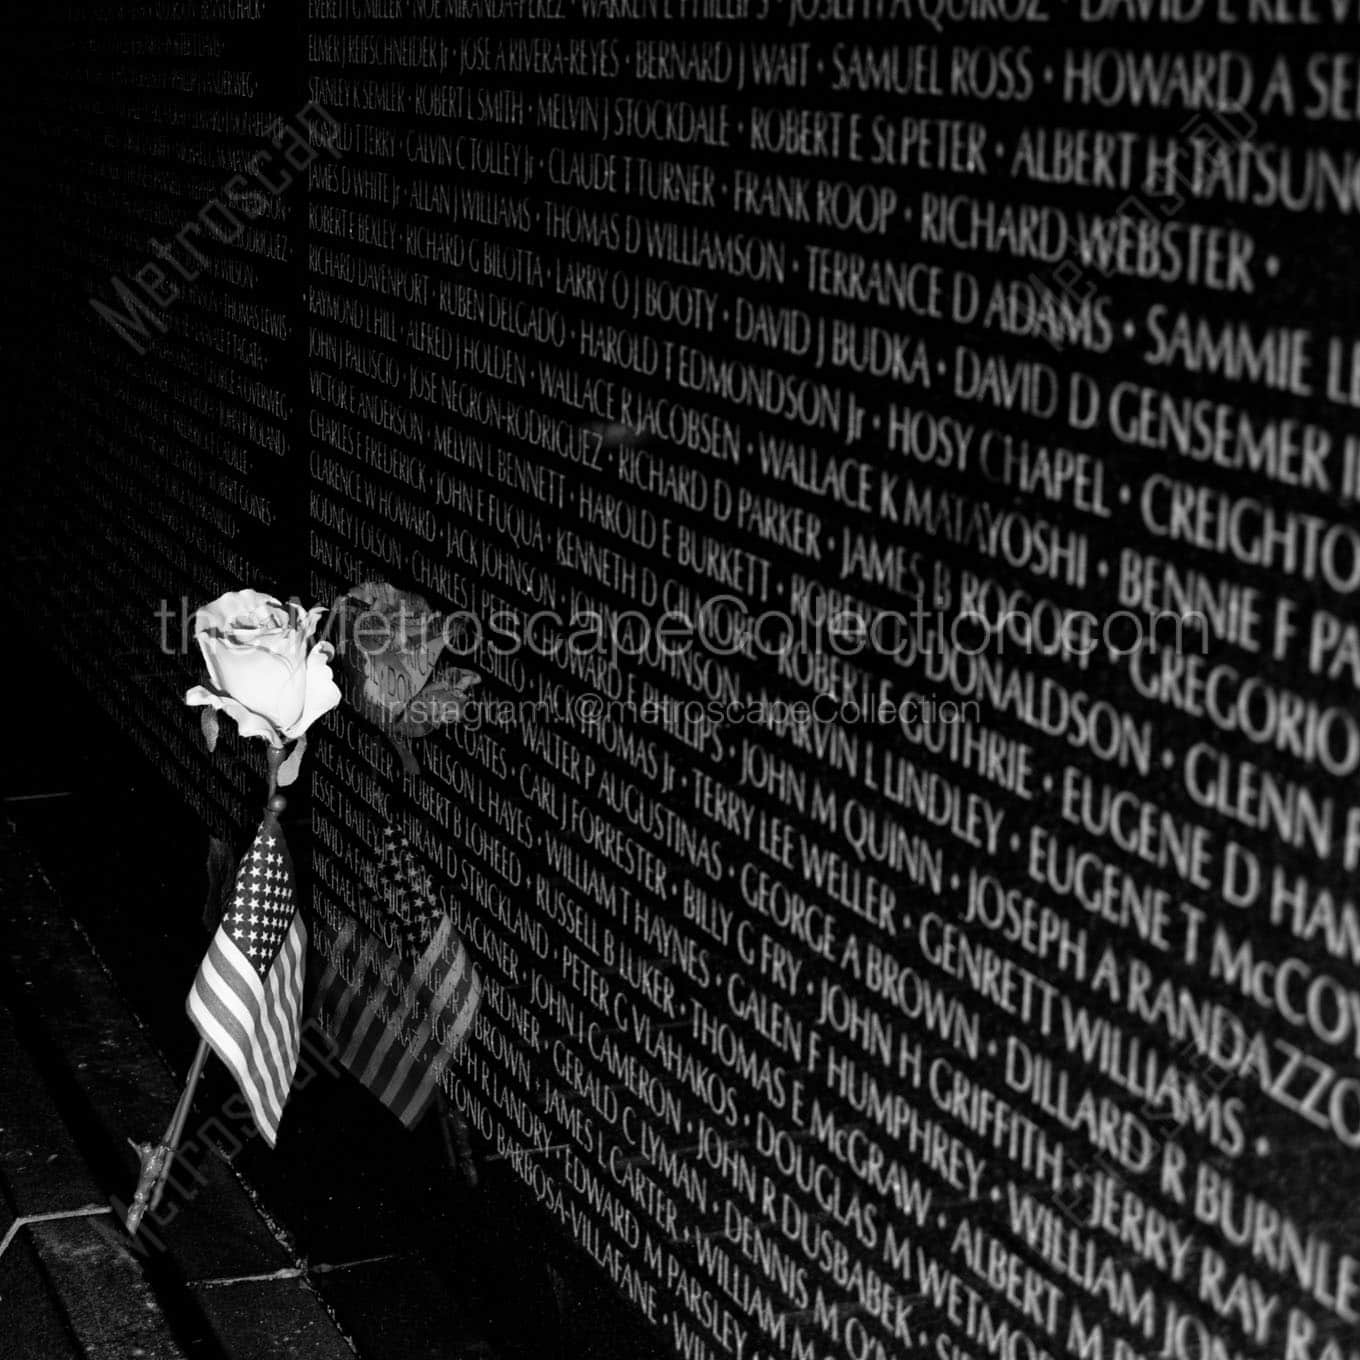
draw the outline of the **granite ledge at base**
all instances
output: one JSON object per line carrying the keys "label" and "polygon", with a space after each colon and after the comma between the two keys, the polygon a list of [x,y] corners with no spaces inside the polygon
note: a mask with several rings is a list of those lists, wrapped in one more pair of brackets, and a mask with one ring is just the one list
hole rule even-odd
{"label": "granite ledge at base", "polygon": [[[135,1187],[138,1165],[128,1139],[152,1140],[163,1130],[177,1094],[176,1080],[10,825],[0,825],[0,973],[9,1010],[0,1009],[0,1079],[11,1096],[0,1129],[0,1239],[9,1238],[0,1266],[0,1353],[21,1335],[26,1356],[104,1360],[352,1360],[356,1354],[242,1184],[219,1158],[208,1155],[195,1167],[193,1201],[155,1232],[153,1246],[136,1248],[113,1216]],[[242,1294],[225,1307],[217,1284],[242,1278]]]}

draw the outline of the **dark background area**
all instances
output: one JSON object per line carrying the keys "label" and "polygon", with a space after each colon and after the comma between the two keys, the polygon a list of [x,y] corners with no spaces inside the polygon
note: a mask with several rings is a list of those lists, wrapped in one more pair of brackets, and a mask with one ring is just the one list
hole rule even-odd
{"label": "dark background area", "polygon": [[[347,1073],[320,1071],[290,1097],[275,1150],[252,1138],[233,1162],[309,1274],[310,1280],[366,1360],[631,1360],[655,1353],[609,1290],[530,1201],[493,1150],[471,1135],[480,1184],[473,1189],[452,1169],[433,1111],[410,1133]],[[201,919],[207,886],[205,829],[110,718],[65,676],[38,637],[24,631],[12,638],[3,699],[7,720],[1,790],[6,815],[99,955],[179,1081],[192,1059],[198,1037],[184,1010],[184,1000],[209,938]],[[210,1059],[188,1123],[188,1137],[230,1098],[235,1087],[222,1064]],[[292,790],[285,818],[303,892],[307,881],[306,777]],[[210,1241],[215,1228],[210,1204],[189,1203],[176,1229]],[[107,1193],[127,1199],[134,1177],[119,1182],[115,1171]],[[184,708],[185,732],[197,739],[197,716]],[[149,1138],[154,1129],[128,1129],[128,1137]]]}
{"label": "dark background area", "polygon": [[[312,284],[367,303],[393,303],[394,316],[424,320],[425,307],[406,307],[376,286],[329,278],[310,263],[309,248],[338,252],[350,264],[382,258],[373,244],[348,241],[337,226],[311,226],[307,208],[372,209],[359,194],[297,182],[270,223],[292,249],[287,261],[221,251],[234,264],[254,270],[254,284],[204,278],[177,307],[167,343],[138,358],[95,320],[85,299],[146,260],[145,238],[175,228],[225,179],[225,158],[263,143],[253,119],[293,114],[310,73],[377,81],[387,91],[430,83],[415,69],[346,73],[340,56],[302,57],[310,39],[369,27],[387,5],[267,2],[260,27],[241,25],[222,54],[181,61],[154,47],[154,22],[118,23],[122,10],[86,2],[44,11],[36,2],[15,11],[10,56],[20,78],[5,82],[11,100],[7,163],[26,193],[21,210],[0,221],[0,239],[9,247],[5,313],[17,379],[4,423],[16,514],[8,526],[23,569],[9,591],[15,616],[43,621],[33,636],[10,617],[3,797],[20,831],[173,1071],[182,1075],[197,1037],[182,1008],[207,938],[201,912],[207,883],[205,814],[238,853],[259,815],[261,744],[241,742],[224,722],[222,746],[214,758],[204,752],[183,688],[198,678],[200,658],[156,654],[155,601],[184,599],[189,608],[223,590],[254,586],[311,600],[356,583],[320,563],[331,549],[352,549],[365,578],[382,574],[374,544],[410,549],[416,543],[389,512],[351,513],[351,539],[313,510],[311,492],[326,492],[307,455],[326,451],[306,422],[340,409],[308,387],[316,375],[346,379],[349,358],[311,354],[312,338],[328,330],[309,310]],[[438,1129],[431,1121],[410,1135],[347,1075],[309,1081],[287,1109],[278,1150],[249,1144],[235,1164],[366,1360],[497,1356],[500,1360],[642,1360],[656,1352],[611,1288],[559,1226],[537,1208],[493,1147],[477,1145],[482,1184],[468,1188],[447,1160]],[[965,573],[1048,595],[1056,607],[1114,607],[1123,553],[1291,599],[1303,616],[1321,606],[1353,619],[1356,597],[1337,598],[1299,573],[1259,565],[1157,531],[1140,518],[1139,491],[1153,474],[1182,478],[1187,486],[1354,524],[1357,506],[1251,467],[1221,467],[1170,448],[1139,448],[1110,428],[1068,431],[1060,421],[992,405],[938,385],[780,353],[778,344],[647,320],[628,323],[680,337],[707,360],[735,357],[798,375],[863,402],[871,416],[849,448],[876,472],[913,477],[968,515],[1014,512],[1017,526],[1049,523],[1090,540],[1091,563],[1062,580],[988,555],[940,513],[930,534],[893,518],[833,506],[826,515],[830,557],[814,544],[810,561],[790,543],[769,548],[776,586],[788,589],[797,575],[818,587],[861,593],[876,607],[902,604],[899,588],[844,563],[851,540],[864,549],[919,548],[956,585]],[[1024,843],[1035,826],[1065,834],[1076,851],[1094,850],[1116,869],[1125,887],[1160,883],[1169,893],[1195,895],[1165,864],[1149,868],[1127,847],[1092,829],[1088,837],[1063,825],[1066,784],[1090,777],[1096,791],[1133,793],[1153,810],[1204,825],[1217,846],[1238,837],[1269,866],[1306,874],[1342,902],[1354,899],[1353,874],[1305,847],[1283,845],[1268,823],[1247,827],[1233,802],[1246,781],[1273,772],[1318,796],[1349,804],[1356,798],[1354,771],[1341,779],[1263,739],[1213,729],[1169,691],[1153,698],[1132,684],[1127,665],[1099,655],[1077,668],[1066,657],[1006,659],[1046,680],[1107,702],[1137,724],[1148,724],[1151,768],[1140,773],[1026,721],[1017,704],[985,713],[987,730],[1033,745],[1036,758],[1035,800],[1023,803],[968,760],[902,743],[890,752],[949,784],[959,796],[992,796],[1008,832],[988,855],[944,826],[928,828],[952,872],[931,890],[898,867],[883,871],[919,921],[926,910],[947,921],[965,911],[962,885],[975,870],[1007,889],[1050,899],[1065,920],[1090,928],[1092,955],[1108,943],[1125,959],[1241,1011],[1262,1034],[1297,1037],[1268,1006],[1172,950],[1155,955],[1134,932],[1101,918],[1075,892],[1049,891],[1028,865]],[[797,285],[745,279],[669,259],[644,259],[548,232],[535,216],[518,234],[500,226],[468,233],[521,243],[566,262],[685,284],[691,281],[757,303],[800,305],[818,319],[909,330],[944,364],[953,345],[1162,388],[1175,399],[1206,395],[1264,419],[1331,423],[1334,465],[1355,410],[1146,357],[1148,308],[1156,303],[1216,323],[1311,327],[1318,351],[1329,334],[1351,338],[1357,325],[1353,217],[1332,209],[1288,215],[1211,195],[1153,206],[1164,217],[1240,228],[1251,233],[1259,264],[1256,289],[1231,296],[1185,282],[1161,284],[1117,273],[1096,290],[1109,296],[1111,339],[1104,344],[1048,346],[1042,336],[1019,336],[951,319],[913,318],[887,306],[811,293],[806,273]],[[1210,1144],[1190,1116],[1177,1121],[1201,1165],[1232,1177],[1242,1195],[1259,1193],[1268,1211],[1291,1215],[1329,1251],[1355,1241],[1355,1151],[1243,1078],[1239,1084],[1251,1140],[1236,1160]],[[1091,454],[1105,475],[1110,513],[1097,518],[1041,490],[985,481],[974,469],[917,467],[886,436],[894,416],[912,406],[1034,441],[1069,440]],[[610,205],[688,229],[737,226],[801,263],[806,245],[846,248],[868,259],[935,261],[987,282],[1054,276],[1040,261],[930,243],[914,224],[882,235],[687,204],[548,187],[539,179],[532,200]],[[1004,171],[974,180],[950,172],[833,163],[827,156],[768,152],[746,143],[717,150],[642,140],[630,150],[649,157],[692,157],[710,163],[728,190],[741,167],[898,184],[904,204],[918,212],[924,193],[959,191],[1002,206],[1047,203],[1067,213],[1123,211],[1124,190],[1048,183]],[[266,344],[264,380],[289,402],[287,454],[242,437],[250,465],[240,481],[269,500],[273,524],[240,515],[236,534],[222,532],[211,488],[201,505],[197,473],[214,467],[214,419],[224,422],[247,405],[220,396],[243,374],[231,347],[249,338],[227,305],[277,305],[289,323],[284,337]],[[1058,22],[1030,36],[989,21],[912,35],[939,44],[1103,45],[1132,55],[1241,42],[1263,71],[1278,51],[1298,60],[1341,39],[1330,29],[1297,31],[1287,23],[1228,32],[1227,27],[1113,24],[1089,29],[1078,17],[1079,6],[1048,4]],[[609,95],[660,87],[676,99],[721,100],[735,118],[759,105],[847,110],[872,102],[864,91],[830,90],[821,55],[835,42],[875,39],[878,28],[841,4],[819,7],[826,22],[787,32],[783,14],[733,30],[734,41],[806,37],[817,49],[803,85],[734,91],[688,87],[683,80],[640,86],[630,75],[542,77],[516,72],[514,86]],[[679,864],[687,886],[711,887],[714,898],[763,928],[732,871],[738,866],[809,889],[808,862],[778,848],[778,833],[850,863],[848,841],[801,810],[796,817],[772,789],[752,791],[757,833],[748,840],[716,826],[688,792],[669,790],[671,811],[714,838],[727,863],[707,885],[697,863]],[[1014,106],[959,97],[928,106],[940,114],[977,115],[993,136],[1011,145],[1017,131],[1135,130],[1140,136],[1184,137],[1197,120],[1179,106],[1064,107],[1049,90]],[[1140,1098],[1096,1063],[1064,1048],[1064,1037],[981,997],[979,1032],[995,1042],[960,1065],[987,1092],[1016,1096],[1001,1077],[998,1047],[1020,1041],[1121,1110],[1132,1110]],[[925,1259],[947,1262],[951,1280],[965,1284],[984,1278],[950,1242],[964,1217],[1003,1246],[1016,1243],[1003,1189],[1034,1189],[1036,1177],[992,1153],[981,1204],[937,1199],[949,1211],[910,1226]],[[1277,961],[1292,954],[1335,973],[1354,998],[1355,960],[1270,920],[1264,895],[1248,912],[1227,909],[1211,887],[1196,897],[1213,921]],[[1353,712],[1357,687],[1341,676],[1309,673],[1301,644],[1284,656],[1242,648],[1216,637],[1211,661],[1229,658],[1239,674]],[[787,734],[742,733],[845,798],[862,802],[884,827],[921,830],[922,814],[871,789],[820,752],[791,745]],[[1239,1269],[1256,1271],[1282,1298],[1271,1346],[1242,1349],[1227,1316],[1198,1309],[1243,1355],[1277,1357],[1285,1311],[1300,1290],[1284,1266],[1270,1271],[1182,1201],[1170,1210]],[[808,958],[804,939],[792,945],[819,980],[844,985],[866,1016],[886,1016],[899,1033],[956,1058],[953,1040],[870,988],[857,966]],[[840,445],[830,429],[710,391],[694,398],[705,414],[729,418],[745,437],[795,439],[818,453]],[[678,525],[763,552],[762,538],[605,471],[573,478],[573,489],[631,496],[643,510],[674,515]],[[908,930],[890,940],[876,925],[860,932],[908,968],[944,1007],[980,1001],[960,970],[921,961],[920,936]],[[1159,1307],[1195,1309],[1194,1275],[1174,1281],[1131,1249],[1118,1224],[1089,1234],[1110,1255],[1140,1272]],[[747,784],[732,749],[696,754],[674,731],[656,737],[694,784],[734,795]],[[865,1193],[857,1168],[844,1173],[751,1082],[740,1089],[744,1127],[760,1116],[829,1167],[838,1196]],[[749,1008],[734,1016],[728,996],[682,982],[683,1003],[701,1002],[725,1023],[733,1048],[750,1037],[752,1065],[789,1057],[769,1034],[760,1034]],[[1250,136],[1301,151],[1354,144],[1353,126],[1280,116],[1253,125]],[[638,394],[674,398],[669,383],[579,346],[558,356],[572,378],[616,380]],[[784,475],[745,461],[722,469],[733,486],[818,514],[823,501]],[[498,553],[510,536],[477,520],[471,489],[501,490],[487,468],[469,473],[458,507],[439,506],[441,528],[461,528]],[[742,696],[805,697],[810,690],[793,672],[744,658],[726,673]],[[205,83],[184,90],[137,84],[157,73],[208,79],[220,64],[247,68],[260,78],[251,100],[217,99]],[[1190,796],[1184,758],[1201,741],[1248,765],[1224,767],[1222,807]],[[620,534],[596,534],[628,560],[673,573],[687,589],[712,592],[714,582],[695,564],[680,566],[643,551]],[[306,779],[290,793],[287,826],[308,905],[309,833]],[[344,121],[405,133],[448,125],[476,128],[438,115],[374,114],[347,104]],[[578,790],[541,750],[512,747],[508,770],[562,774],[559,793],[601,807],[599,790]],[[345,169],[395,172],[404,178],[445,179],[393,152],[346,152]],[[1125,1022],[1122,998],[1089,996],[1047,959],[1040,971],[1094,1015]],[[509,395],[578,426],[599,416],[531,385]],[[559,561],[555,524],[545,546],[523,560],[596,592],[584,566]],[[764,1272],[753,1248],[720,1256],[724,1309],[740,1281]],[[666,1244],[666,1263],[689,1271],[696,1254],[690,1233],[706,1241],[714,1228],[684,1207],[683,1242]],[[810,1234],[832,1216],[764,1151],[751,1160],[802,1197]],[[1167,1042],[1174,1036],[1141,1019],[1122,1031],[1188,1067],[1200,1055]],[[752,1241],[768,1224],[749,1202],[700,1168]],[[1015,1098],[1085,1163],[1096,1139],[1058,1128],[1030,1091]],[[226,131],[145,126],[144,115],[172,118],[216,105]],[[931,1310],[913,1339],[935,1351],[955,1345],[956,1321]],[[583,892],[582,911],[553,923],[555,948],[581,945],[575,922],[606,918]],[[231,1096],[231,1083],[212,1063],[196,1110],[211,1111]],[[209,1239],[219,1229],[206,1202],[191,1203],[180,1222],[183,1230]],[[531,129],[535,146],[587,146],[585,130]],[[610,304],[571,301],[572,322],[599,325],[617,319]],[[853,1119],[845,1088],[830,1097],[826,1069],[812,1087],[848,1128]],[[356,808],[358,792],[308,756],[308,773]],[[690,697],[683,676],[637,666],[635,674],[658,682],[669,699]],[[126,1194],[131,1182],[123,1149],[105,1167],[108,1192]],[[401,362],[436,370],[402,338],[373,343],[369,359],[390,344]],[[495,437],[494,423],[459,413],[451,428],[471,439]],[[712,25],[690,4],[675,32],[701,39]],[[1030,962],[1028,944],[1003,939],[991,962]],[[815,1288],[832,1274],[815,1250],[797,1246]],[[688,1323],[699,1313],[688,1293],[668,1287],[671,1312]],[[692,447],[681,452],[659,439],[658,452],[718,476]],[[532,849],[524,856],[526,879],[561,887]],[[501,585],[483,559],[463,574],[477,591]],[[1167,1198],[1151,1175],[1131,1192],[1136,1208]],[[718,1046],[678,1025],[679,1041],[708,1060]],[[560,527],[588,530],[579,498],[568,501]],[[921,678],[875,659],[898,693]],[[411,444],[432,470],[454,466],[447,452]],[[516,22],[494,6],[488,26],[518,39]],[[915,92],[884,99],[896,115],[920,107]],[[556,657],[537,659],[545,679],[569,678]],[[617,881],[628,873],[592,846],[593,859]],[[450,825],[421,824],[441,845],[456,842]],[[901,1171],[913,1179],[923,1170],[916,1153],[901,1153]],[[452,265],[430,263],[434,279],[466,281]],[[123,46],[145,32],[151,53],[137,59]],[[431,423],[445,415],[437,401],[412,402]],[[409,203],[390,220],[404,226],[426,214]],[[851,1247],[852,1265],[881,1265],[883,1257]],[[696,1270],[683,1278],[706,1289],[719,1267]],[[553,830],[543,808],[526,811],[535,831]],[[607,754],[620,780],[633,777],[628,758]],[[1347,1081],[1356,1069],[1345,1051],[1330,1055]],[[413,811],[409,789],[392,796],[400,818]],[[514,447],[522,455],[554,462],[554,449]],[[841,1304],[857,1319],[867,1309],[846,1290]],[[386,472],[368,485],[406,495]],[[434,27],[434,19],[392,29],[390,37]],[[799,994],[790,1007],[800,1019],[816,1014]],[[726,977],[735,976],[735,958],[714,954]],[[620,588],[599,592],[613,605],[628,605]],[[590,1205],[582,1222],[598,1227],[606,1216]],[[850,912],[838,913],[838,930],[859,929]],[[733,1111],[733,1146],[749,1146]],[[902,1075],[881,1064],[875,1078],[886,1084]],[[1066,1300],[1092,1310],[1079,1284]],[[808,1316],[773,1304],[781,1322]],[[1002,1308],[994,1279],[979,1289]],[[980,1130],[951,1121],[986,1149]],[[613,25],[608,15],[585,27],[590,34]],[[539,981],[560,974],[560,951]],[[523,794],[512,775],[500,793]],[[906,1097],[929,1112],[926,1092]],[[152,1128],[126,1130],[128,1137],[150,1137]]]}

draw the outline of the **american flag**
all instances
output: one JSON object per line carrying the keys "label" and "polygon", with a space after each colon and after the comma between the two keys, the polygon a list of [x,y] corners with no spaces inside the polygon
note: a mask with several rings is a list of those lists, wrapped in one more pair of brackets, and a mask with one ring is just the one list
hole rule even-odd
{"label": "american flag", "polygon": [[297,905],[291,858],[275,815],[267,811],[252,845],[239,864],[234,891],[187,998],[187,1011],[204,1039],[235,1076],[264,1140],[272,1147],[298,1062],[306,933]]}
{"label": "american flag", "polygon": [[379,879],[384,894],[379,907],[389,926],[390,948],[351,916],[322,951],[327,963],[318,988],[317,1008],[337,1047],[340,1061],[410,1129],[427,1110],[449,1060],[466,1039],[480,1004],[481,983],[465,945],[434,901],[426,876],[420,870],[403,837],[398,844],[387,832]]}

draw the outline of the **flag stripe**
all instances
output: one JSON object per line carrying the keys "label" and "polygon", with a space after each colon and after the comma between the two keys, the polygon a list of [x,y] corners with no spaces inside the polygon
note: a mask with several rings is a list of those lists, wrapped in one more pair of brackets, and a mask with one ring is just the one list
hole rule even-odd
{"label": "flag stripe", "polygon": [[436,1036],[435,1055],[422,1075],[414,1093],[409,1097],[406,1109],[399,1116],[409,1128],[416,1123],[428,1105],[443,1074],[454,1054],[453,1050],[461,1044],[478,1010],[481,994],[480,981],[473,972],[472,984],[468,989],[462,1006],[455,1016],[455,1022],[447,1037],[452,1040],[452,1047],[440,1036]]}
{"label": "flag stripe", "polygon": [[355,1070],[361,1082],[378,1091],[377,1077],[389,1053],[395,1047],[401,1049],[399,1037],[417,1001],[414,989],[407,988],[403,993],[401,1006],[396,1012],[389,1015],[386,1021],[373,1027],[373,1044],[366,1049],[366,1060],[361,1068],[356,1060]]}
{"label": "flag stripe", "polygon": [[351,917],[331,932],[316,1002],[343,1064],[409,1127],[423,1114],[454,1052],[466,1039],[481,1001],[481,984],[475,966],[450,917],[436,907],[426,876],[403,839],[386,831],[372,901],[377,925]]}
{"label": "flag stripe", "polygon": [[250,1105],[257,1125],[270,1141],[277,1126],[278,1112],[265,1107],[261,1093],[262,1089],[252,1075],[238,1040],[238,1036],[223,1029],[211,1012],[206,1010],[197,1011],[193,1008],[198,999],[197,989],[190,997],[190,1014],[200,1032],[233,1075]]}
{"label": "flag stripe", "polygon": [[406,1047],[397,1041],[407,1018],[421,999],[420,992],[426,989],[423,985],[429,974],[432,958],[438,958],[452,926],[445,916],[435,937],[417,965],[411,983],[404,989],[401,1008],[383,1029],[364,1069],[359,1074],[359,1079],[382,1097],[383,1086],[378,1083],[377,1078],[389,1050],[395,1046],[399,1051]]}
{"label": "flag stripe", "polygon": [[[428,1106],[454,1050],[464,1041],[480,1005],[481,984],[468,950],[453,931],[450,919],[443,917],[435,936],[413,967],[407,967],[408,980],[380,993],[377,989],[383,972],[376,963],[371,976],[351,970],[348,983],[333,960],[328,963],[319,1002],[339,1051],[340,1061],[410,1128]],[[343,967],[345,950],[355,937],[351,922],[335,934],[332,951]],[[421,1018],[415,1033],[402,1040],[402,1030],[414,1013]],[[370,936],[359,950],[360,957],[370,956],[376,938]],[[380,1016],[383,1005],[396,1002],[396,1009]],[[441,976],[446,953],[453,957]]]}
{"label": "flag stripe", "polygon": [[[325,1009],[330,1012],[337,1026],[343,1019],[343,1009],[339,1008],[342,1002],[347,1002],[350,996],[350,989],[331,956],[322,951],[326,965],[318,986],[318,1003],[325,1003]],[[342,957],[348,950],[355,934],[356,923],[350,918],[336,935],[332,947],[335,956]],[[338,998],[334,1004],[330,1003],[331,996]]]}
{"label": "flag stripe", "polygon": [[291,926],[288,939],[266,978],[262,1011],[257,1021],[256,1030],[260,1048],[275,1078],[280,1110],[286,1098],[293,1074],[286,1050],[286,1037],[282,1030],[286,1017],[282,1009],[282,982],[286,974],[283,964],[293,936]]}
{"label": "flag stripe", "polygon": [[[464,990],[463,983],[470,970],[466,949],[460,948],[458,952],[458,967],[444,978],[428,1010],[417,1034],[417,1043],[404,1051],[387,1086],[378,1091],[380,1099],[400,1114],[414,1097],[403,1093],[408,1085],[407,1079],[413,1067],[417,1065],[417,1044],[420,1059],[425,1060],[432,1043],[436,1019],[456,996]],[[441,1045],[434,1043],[435,1052],[425,1063],[425,1074],[433,1084],[451,1056]]]}
{"label": "flag stripe", "polygon": [[356,969],[353,996],[349,1004],[361,994],[369,964],[373,964],[374,976],[371,986],[366,991],[364,1003],[353,1025],[350,1044],[341,1055],[343,1065],[353,1067],[371,1034],[374,1024],[382,1024],[381,1018],[376,1014],[384,998],[379,993],[377,975],[379,971],[378,944],[376,937],[369,935],[364,941],[359,954],[359,965]]}
{"label": "flag stripe", "polygon": [[271,1033],[276,1025],[283,1052],[282,1059],[287,1080],[284,1096],[285,1102],[295,1073],[300,1046],[300,1020],[302,1005],[302,978],[306,945],[306,932],[299,913],[293,919],[283,948],[271,968],[271,986],[269,990],[273,1002],[269,1013],[275,1025],[267,1027]]}
{"label": "flag stripe", "polygon": [[265,1141],[272,1147],[296,1070],[300,1048],[302,989],[307,933],[296,905],[291,862],[276,817],[267,811],[252,845],[238,866],[235,893],[201,963],[185,1005],[196,1027],[234,1076]]}
{"label": "flag stripe", "polygon": [[257,1031],[263,998],[263,989],[253,969],[242,960],[233,960],[227,952],[239,953],[230,940],[220,936],[213,941],[203,962],[194,993],[220,1028],[231,1034],[242,1055],[242,1066],[252,1080],[264,1088],[270,1105],[281,1107],[277,1076],[262,1052]]}
{"label": "flag stripe", "polygon": [[[260,983],[257,973],[244,957],[230,959],[235,966],[230,976],[222,972],[223,980],[235,985],[235,996],[246,1004],[249,1023],[246,1031],[250,1042],[250,1053],[262,1077],[267,1079],[272,1089],[272,1097],[281,1112],[292,1074],[286,1072],[285,1062],[278,1050],[277,1035],[271,1021],[276,1001],[268,981]],[[227,950],[239,955],[239,950],[227,940],[221,954],[228,957]],[[232,992],[220,989],[218,996],[225,1003],[231,999]]]}
{"label": "flag stripe", "polygon": [[332,957],[341,958],[347,953],[354,938],[356,926],[353,920],[348,920],[335,937],[330,953],[319,948],[326,965],[318,984],[316,1006],[321,1015],[330,1017],[331,1036],[338,1048],[343,1048],[347,1041],[342,1035],[347,1032],[344,1021],[356,993]]}
{"label": "flag stripe", "polygon": [[367,997],[360,1014],[355,1023],[355,1029],[350,1044],[341,1056],[341,1062],[346,1066],[355,1069],[361,1053],[365,1054],[365,1063],[369,1044],[376,1041],[376,1031],[380,1029],[384,1022],[377,1014],[381,1000],[375,992]]}
{"label": "flag stripe", "polygon": [[272,1144],[280,1113],[274,1092],[261,1078],[250,1052],[251,1045],[242,1024],[223,1007],[206,979],[206,961],[189,999],[189,1012],[201,1034],[232,1073],[250,1105],[260,1130]]}
{"label": "flag stripe", "polygon": [[441,980],[437,991],[431,994],[429,978],[434,965],[439,962],[451,931],[451,926],[446,917],[436,937],[427,948],[415,971],[421,986],[411,988],[412,998],[419,1001],[424,1016],[410,1043],[397,1045],[382,1070],[374,1072],[370,1083],[376,1095],[396,1111],[400,1111],[403,1102],[397,1093],[403,1084],[403,1078],[413,1063],[427,1061],[433,1029],[439,1013],[457,991],[467,969],[467,954],[460,944],[456,956],[455,967]]}

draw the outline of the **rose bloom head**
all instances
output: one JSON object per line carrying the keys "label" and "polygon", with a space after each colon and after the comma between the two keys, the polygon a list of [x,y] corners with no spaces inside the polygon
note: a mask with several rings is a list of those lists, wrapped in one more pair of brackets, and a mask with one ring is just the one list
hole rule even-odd
{"label": "rose bloom head", "polygon": [[191,706],[208,705],[233,717],[242,736],[263,738],[276,748],[303,735],[310,725],[340,702],[340,693],[331,673],[332,645],[311,642],[324,607],[305,610],[296,601],[285,605],[273,597],[251,590],[228,592],[196,612],[195,635],[207,667],[209,684],[193,687],[185,696]]}

